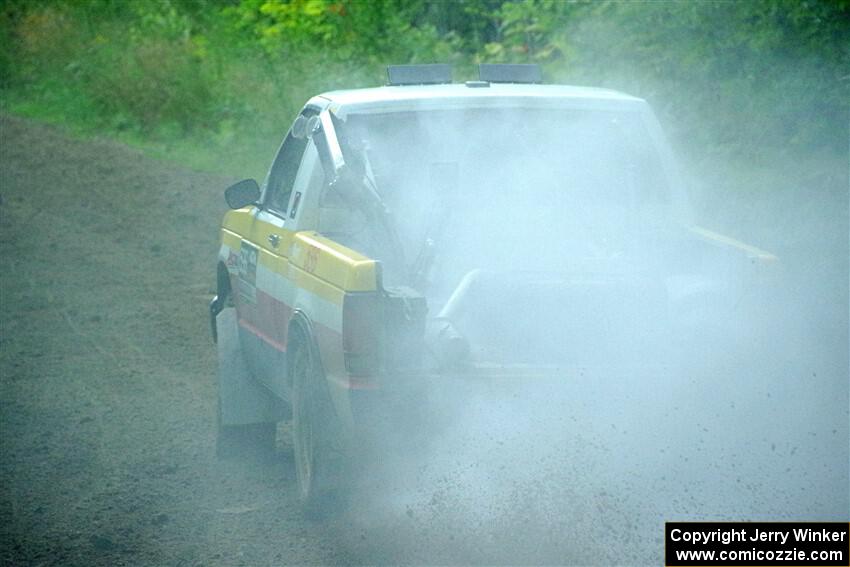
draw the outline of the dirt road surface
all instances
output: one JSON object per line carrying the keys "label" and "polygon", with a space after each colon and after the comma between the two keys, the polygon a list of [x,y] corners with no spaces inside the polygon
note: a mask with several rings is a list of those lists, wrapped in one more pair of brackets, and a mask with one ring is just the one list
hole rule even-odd
{"label": "dirt road surface", "polygon": [[[373,479],[379,489],[356,496],[352,512],[328,523],[305,521],[296,504],[291,448],[282,434],[275,458],[267,462],[217,462],[214,449],[215,361],[206,308],[212,289],[218,223],[224,209],[221,191],[231,180],[179,169],[112,142],[75,140],[50,127],[6,116],[0,118],[0,489],[0,564],[9,565],[232,565],[379,563],[660,563],[664,519],[844,519],[848,507],[846,313],[834,309],[846,304],[846,262],[826,270],[834,284],[815,296],[816,312],[805,325],[818,344],[804,364],[777,360],[777,379],[742,394],[728,384],[685,395],[676,387],[649,389],[632,381],[593,382],[567,393],[563,406],[545,391],[471,394],[452,429],[432,448]],[[811,263],[830,262],[846,243],[846,232],[824,252]],[[542,426],[535,419],[558,416]]]}
{"label": "dirt road surface", "polygon": [[144,158],[137,152],[112,143],[73,141],[50,128],[6,117],[2,118],[2,204],[0,208],[0,256],[2,260],[0,439],[0,560],[3,564],[220,565],[284,563],[321,564],[344,562],[321,528],[304,522],[296,506],[290,453],[282,452],[273,463],[217,463],[214,452],[214,356],[204,306],[210,296],[217,235],[216,226],[223,210],[221,190],[229,180],[178,170]]}

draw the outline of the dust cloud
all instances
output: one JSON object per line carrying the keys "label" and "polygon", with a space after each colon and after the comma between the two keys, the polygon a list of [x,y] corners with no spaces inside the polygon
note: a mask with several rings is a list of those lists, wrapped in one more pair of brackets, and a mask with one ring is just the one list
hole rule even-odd
{"label": "dust cloud", "polygon": [[[350,234],[352,243],[387,261],[387,283],[414,286],[427,297],[430,317],[428,398],[415,413],[396,407],[404,417],[376,435],[398,440],[373,456],[345,514],[333,522],[339,536],[356,555],[372,562],[573,564],[658,563],[663,551],[663,522],[691,520],[846,520],[849,507],[847,165],[833,159],[805,190],[802,175],[782,177],[788,166],[761,178],[731,170],[715,171],[707,180],[719,192],[685,192],[686,183],[653,115],[640,101],[628,100],[594,109],[534,106],[351,115],[343,126],[349,150],[393,213],[405,259],[394,262],[380,246],[386,235]],[[720,232],[760,248],[746,248],[696,229],[705,217],[722,225]],[[746,189],[753,182],[777,183],[765,197]],[[399,436],[399,429],[419,433],[427,425],[429,435]]]}

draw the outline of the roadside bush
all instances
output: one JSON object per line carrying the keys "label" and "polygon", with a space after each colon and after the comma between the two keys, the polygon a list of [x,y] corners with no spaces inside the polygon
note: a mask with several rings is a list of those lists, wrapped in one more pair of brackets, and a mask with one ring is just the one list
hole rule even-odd
{"label": "roadside bush", "polygon": [[251,148],[274,143],[306,98],[324,90],[383,84],[386,63],[454,62],[458,79],[474,77],[477,62],[537,62],[551,81],[607,86],[648,98],[679,139],[688,141],[695,153],[718,151],[751,155],[766,146],[782,149],[821,147],[834,152],[847,150],[847,102],[850,96],[850,0],[762,0],[731,2],[566,2],[559,0],[466,0],[446,3],[421,0],[166,0],[131,2],[118,0],[7,0],[0,7],[0,98],[4,108],[91,129],[134,134],[139,140],[176,147],[202,140],[209,164],[219,167],[236,155],[253,160]]}
{"label": "roadside bush", "polygon": [[78,50],[81,39],[78,28],[74,26],[73,16],[64,7],[47,5],[37,9],[28,9],[26,3],[14,2],[5,6],[1,13],[0,26],[4,39],[0,52],[4,61],[3,74],[6,83],[29,83],[45,76],[61,74],[65,66],[69,63],[71,54]]}
{"label": "roadside bush", "polygon": [[723,146],[734,152],[758,150],[767,146],[792,148],[824,146],[843,149],[846,144],[847,101],[850,97],[850,82],[845,72],[850,66],[850,3],[808,1],[796,3],[769,0],[756,2],[655,3],[638,10],[634,4],[606,5],[574,30],[578,41],[598,43],[600,37],[613,39],[604,49],[577,49],[588,56],[583,62],[585,69],[608,69],[619,60],[635,64],[631,77],[652,89],[647,95],[666,106],[668,112],[687,128],[683,136],[704,146]]}
{"label": "roadside bush", "polygon": [[214,93],[200,57],[196,53],[190,40],[177,41],[156,37],[125,41],[114,37],[97,41],[83,61],[78,79],[84,92],[101,107],[105,115],[114,117],[113,122],[117,127],[135,125],[146,131],[160,126],[177,125],[184,131],[199,127],[211,127],[215,120]]}

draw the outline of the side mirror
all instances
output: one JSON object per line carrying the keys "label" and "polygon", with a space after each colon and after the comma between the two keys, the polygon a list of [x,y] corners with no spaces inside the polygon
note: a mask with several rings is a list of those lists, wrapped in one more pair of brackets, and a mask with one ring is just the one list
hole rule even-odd
{"label": "side mirror", "polygon": [[239,209],[257,202],[260,197],[260,189],[258,183],[253,179],[246,179],[235,184],[229,187],[225,190],[225,199],[228,205],[232,209]]}

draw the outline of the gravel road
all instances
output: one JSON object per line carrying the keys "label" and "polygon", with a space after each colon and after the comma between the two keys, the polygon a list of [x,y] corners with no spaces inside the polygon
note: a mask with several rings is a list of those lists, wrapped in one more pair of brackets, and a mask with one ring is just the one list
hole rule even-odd
{"label": "gravel road", "polygon": [[[688,389],[672,383],[651,388],[629,376],[603,382],[588,381],[569,390],[481,390],[470,394],[451,426],[429,447],[397,462],[388,458],[343,517],[324,523],[305,520],[297,508],[291,447],[283,429],[272,460],[218,463],[214,452],[215,352],[209,336],[206,306],[212,292],[217,225],[224,209],[221,191],[232,180],[180,169],[113,142],[74,139],[56,129],[14,117],[0,116],[0,553],[2,565],[230,565],[380,563],[661,563],[663,520],[789,519],[847,519],[848,499],[846,279],[824,287],[804,325],[813,344],[796,345],[774,361],[769,381],[756,374],[745,392],[722,381],[709,388]],[[846,233],[823,258],[846,253]],[[828,270],[831,278],[847,277],[841,266]]]}
{"label": "gravel road", "polygon": [[251,565],[275,563],[321,564],[346,562],[323,528],[304,521],[296,506],[291,452],[281,451],[271,463],[217,463],[214,452],[215,353],[210,339],[205,304],[209,301],[217,242],[216,227],[224,208],[220,193],[229,180],[178,169],[145,158],[138,152],[110,142],[73,140],[51,128],[3,116],[0,223],[2,273],[0,419],[0,560],[3,564],[166,565]]}

